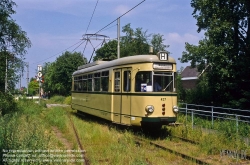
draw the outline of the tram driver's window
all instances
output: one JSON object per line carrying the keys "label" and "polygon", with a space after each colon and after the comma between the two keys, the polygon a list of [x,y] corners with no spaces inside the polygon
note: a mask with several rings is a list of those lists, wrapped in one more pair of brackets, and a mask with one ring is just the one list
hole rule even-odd
{"label": "tram driver's window", "polygon": [[131,71],[124,71],[123,75],[124,75],[123,87],[123,91],[128,92],[131,90]]}

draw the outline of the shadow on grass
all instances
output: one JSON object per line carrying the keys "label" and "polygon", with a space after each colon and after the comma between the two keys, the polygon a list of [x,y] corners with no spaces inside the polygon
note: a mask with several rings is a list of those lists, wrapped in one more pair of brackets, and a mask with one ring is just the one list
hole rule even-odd
{"label": "shadow on grass", "polygon": [[130,126],[113,123],[111,121],[95,116],[79,111],[75,112],[71,112],[71,114],[87,122],[89,122],[99,124],[105,126],[106,126],[110,129],[114,129],[121,132],[125,132],[127,131],[137,136],[142,136],[149,139],[161,139],[161,140],[166,138],[171,137],[171,130],[166,127],[163,127],[163,125],[160,129],[159,127],[155,129],[154,128],[150,129],[142,129],[142,127],[136,126]]}

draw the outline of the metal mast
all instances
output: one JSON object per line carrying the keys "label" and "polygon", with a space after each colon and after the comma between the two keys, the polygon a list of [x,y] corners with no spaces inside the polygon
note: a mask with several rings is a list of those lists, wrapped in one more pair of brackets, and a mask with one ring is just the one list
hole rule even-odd
{"label": "metal mast", "polygon": [[119,60],[120,56],[120,16],[117,20],[117,57]]}
{"label": "metal mast", "polygon": [[29,78],[29,62],[26,63],[27,69],[27,94],[28,96],[28,92]]}

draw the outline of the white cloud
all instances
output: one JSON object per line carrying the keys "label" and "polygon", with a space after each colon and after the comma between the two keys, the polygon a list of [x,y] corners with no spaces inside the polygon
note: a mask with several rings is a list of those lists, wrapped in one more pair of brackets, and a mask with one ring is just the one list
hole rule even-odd
{"label": "white cloud", "polygon": [[169,44],[173,43],[178,44],[182,44],[186,42],[193,43],[195,44],[196,42],[197,44],[200,39],[201,38],[197,35],[195,35],[188,33],[183,34],[185,35],[180,35],[180,34],[175,32],[173,33],[168,33],[168,34],[164,36],[165,40],[165,42]]}
{"label": "white cloud", "polygon": [[129,10],[129,7],[128,6],[120,5],[115,8],[115,13],[119,14],[117,15],[122,15],[123,14]]}
{"label": "white cloud", "polygon": [[178,64],[178,68],[180,68],[180,66],[185,66],[189,64],[181,64],[178,59],[181,58],[183,50],[184,52],[185,50],[185,43],[187,42],[191,44],[197,45],[200,39],[201,41],[202,37],[202,34],[197,34],[195,35],[190,33],[186,33],[182,35],[176,32],[171,32],[173,33],[168,33],[165,35],[164,36],[165,41],[164,42],[165,45],[170,45],[170,47],[166,49],[169,51],[170,51],[170,55],[175,58]]}

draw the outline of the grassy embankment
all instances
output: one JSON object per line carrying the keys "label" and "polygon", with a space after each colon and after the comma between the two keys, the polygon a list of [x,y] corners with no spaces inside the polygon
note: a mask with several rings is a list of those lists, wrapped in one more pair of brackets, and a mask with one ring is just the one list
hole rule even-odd
{"label": "grassy embankment", "polygon": [[[11,114],[8,114],[0,117],[0,149],[10,150],[9,149],[21,150],[30,149],[28,150],[69,149],[55,134],[52,128],[60,130],[63,134],[62,136],[67,139],[67,142],[71,143],[71,149],[79,149],[67,114],[73,112],[69,106],[65,108],[61,107],[45,108],[45,103],[70,103],[70,97],[66,98],[60,96],[56,96],[48,100],[42,100],[40,105],[37,104],[30,100],[18,101],[18,111]],[[159,150],[148,144],[140,146],[134,142],[133,134],[129,131],[117,129],[113,126],[98,123],[99,119],[80,118],[73,115],[72,118],[77,130],[84,148],[87,151],[86,156],[90,164],[164,164],[167,162],[181,164],[187,164],[191,163],[175,156]],[[185,123],[184,125],[171,129],[172,134],[179,136],[184,137],[200,142],[198,151],[206,155],[219,155],[221,150],[225,149],[230,150],[245,150],[249,151],[249,144],[245,143],[241,139],[239,135],[241,130],[245,130],[248,128],[239,128],[238,134],[235,134],[235,125],[228,123],[215,123],[213,127],[217,128],[221,127],[220,133],[208,132],[204,132],[202,128],[196,129],[191,129],[191,124],[189,118],[186,123],[185,116],[179,115],[178,122]],[[203,123],[205,126],[208,121],[200,119],[196,119],[196,123]],[[249,133],[244,135],[249,137]]]}
{"label": "grassy embankment", "polygon": [[[67,120],[66,115],[65,117],[66,111],[61,109],[55,108],[50,110],[45,107],[46,101],[42,100],[40,105],[34,102],[35,100],[20,99],[19,101],[16,101],[2,97],[1,98],[2,103],[0,109],[5,114],[0,114],[0,164],[6,164],[6,157],[10,159],[7,164],[22,164],[19,162],[15,162],[15,159],[26,159],[27,160],[36,154],[33,152],[37,151],[36,156],[43,154],[48,155],[50,154],[48,150],[64,150],[68,149],[63,143],[56,135],[52,128],[53,124],[61,130],[65,132],[69,131],[66,120]],[[40,158],[36,157],[31,159],[35,162],[23,162],[21,163],[28,164],[41,164],[45,163],[40,161],[46,158]],[[3,155],[8,153],[11,156],[15,157],[8,157]],[[60,97],[61,99],[66,100],[64,97]],[[58,100],[54,101],[58,103]],[[3,109],[7,107],[7,110]],[[58,99],[58,97],[53,98]],[[30,154],[29,156],[26,154]],[[22,158],[19,156],[23,156]]]}
{"label": "grassy embankment", "polygon": [[238,154],[244,151],[248,156],[250,153],[250,126],[247,124],[240,123],[237,130],[235,121],[214,120],[213,129],[212,129],[211,121],[195,117],[194,122],[194,128],[192,128],[191,116],[187,116],[187,120],[185,115],[179,114],[178,118],[178,122],[184,124],[175,128],[171,128],[172,134],[181,137],[185,138],[199,142],[199,152],[208,155],[221,155],[223,151],[227,150],[229,152],[233,152],[233,153],[237,152]]}

